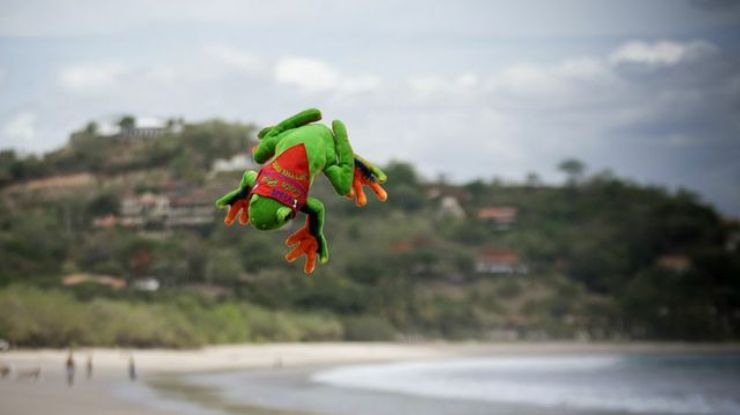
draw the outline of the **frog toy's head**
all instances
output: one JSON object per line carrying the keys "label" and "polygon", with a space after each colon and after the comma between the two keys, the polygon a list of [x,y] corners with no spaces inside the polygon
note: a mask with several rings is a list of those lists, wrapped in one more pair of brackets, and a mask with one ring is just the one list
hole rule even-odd
{"label": "frog toy's head", "polygon": [[250,199],[248,211],[251,224],[256,228],[260,230],[272,230],[280,228],[292,219],[292,209],[273,199],[255,194]]}

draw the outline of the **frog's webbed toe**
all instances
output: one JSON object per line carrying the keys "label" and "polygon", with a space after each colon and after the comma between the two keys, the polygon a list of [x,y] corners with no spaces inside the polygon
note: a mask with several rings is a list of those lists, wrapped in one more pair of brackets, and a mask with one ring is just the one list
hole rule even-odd
{"label": "frog's webbed toe", "polygon": [[307,217],[305,225],[287,238],[285,242],[287,246],[293,246],[292,250],[285,256],[286,260],[291,263],[303,255],[307,256],[304,266],[304,274],[311,275],[315,268],[317,256],[322,264],[328,262],[328,252],[325,240],[322,235],[315,236],[311,231],[310,217]]}
{"label": "frog's webbed toe", "polygon": [[386,192],[381,185],[387,180],[385,173],[380,169],[361,157],[355,155],[355,165],[352,185],[352,189],[347,197],[355,200],[356,205],[361,207],[367,204],[367,198],[364,191],[363,186],[368,186],[380,201],[386,201],[388,196]]}

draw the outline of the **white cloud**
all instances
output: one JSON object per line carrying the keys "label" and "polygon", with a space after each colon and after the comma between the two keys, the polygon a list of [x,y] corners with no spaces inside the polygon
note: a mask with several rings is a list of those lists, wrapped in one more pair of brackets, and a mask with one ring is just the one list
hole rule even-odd
{"label": "white cloud", "polygon": [[471,73],[465,73],[456,79],[456,82],[460,87],[467,88],[475,87],[478,82],[477,76]]}
{"label": "white cloud", "polygon": [[361,75],[359,76],[343,78],[340,83],[338,89],[340,93],[349,94],[355,94],[373,91],[379,88],[382,83],[382,79],[380,77],[373,75]]}
{"label": "white cloud", "polygon": [[564,86],[557,78],[557,73],[549,68],[531,64],[515,64],[507,67],[489,79],[488,85],[489,89],[495,92],[519,96],[541,96],[563,92]]}
{"label": "white cloud", "polygon": [[339,86],[340,80],[340,75],[338,71],[324,61],[309,58],[291,57],[281,59],[277,64],[275,77],[278,83],[293,84],[306,91],[313,92],[325,91],[335,89]]}
{"label": "white cloud", "polygon": [[602,80],[611,76],[609,69],[601,59],[592,57],[580,57],[582,58],[569,59],[562,62],[555,67],[556,72],[563,77],[574,80],[591,81]]}
{"label": "white cloud", "polygon": [[143,74],[145,79],[154,82],[152,83],[167,84],[176,84],[182,77],[183,68],[170,65],[158,65],[158,66],[151,68]]}
{"label": "white cloud", "polygon": [[211,45],[206,48],[206,52],[224,64],[234,68],[246,74],[254,75],[263,73],[266,66],[265,62],[258,56],[239,49],[226,45],[219,44],[215,45]]}
{"label": "white cloud", "polygon": [[64,89],[75,92],[94,92],[107,89],[118,85],[121,79],[128,71],[126,67],[120,64],[114,63],[80,63],[62,67],[58,74],[58,82]]}
{"label": "white cloud", "polygon": [[685,43],[669,41],[661,41],[652,43],[639,41],[634,41],[625,44],[610,54],[608,58],[609,62],[613,64],[625,63],[650,65],[657,66],[672,66],[685,61],[690,61],[700,59],[708,55],[715,54],[718,50],[714,45],[703,41],[694,41]]}
{"label": "white cloud", "polygon": [[[202,86],[235,83],[244,77],[257,78],[266,73],[267,66],[261,58],[238,49],[223,45],[214,45],[198,49],[185,60],[142,64],[122,64],[104,60],[73,63],[62,67],[57,71],[56,82],[70,97],[74,96],[104,100],[114,98],[123,104],[128,96],[135,101],[138,94],[139,99],[144,96],[152,97],[158,94],[172,99],[173,95],[187,93],[187,89]],[[121,112],[128,109],[120,107]]]}
{"label": "white cloud", "polygon": [[[416,75],[409,78],[408,85],[411,91],[428,102],[460,104],[461,99],[467,99],[470,105],[492,105],[498,108],[539,109],[591,112],[591,106],[602,107],[613,106],[611,116],[615,116],[622,107],[633,108],[633,102],[648,98],[643,91],[659,89],[658,84],[644,85],[646,81],[625,73],[620,66],[628,62],[645,64],[650,67],[665,66],[676,66],[686,63],[707,59],[720,52],[717,47],[705,41],[687,42],[628,42],[602,55],[574,57],[547,64],[526,62],[509,64],[486,76],[481,83],[475,75],[467,74],[455,78],[432,74]],[[646,108],[643,114],[652,114],[651,110]],[[688,82],[687,78],[679,82]]]}
{"label": "white cloud", "polygon": [[36,115],[31,112],[22,112],[14,116],[9,122],[4,125],[2,130],[3,140],[5,142],[9,141],[10,144],[20,144],[17,142],[26,142],[34,140],[36,136]]}
{"label": "white cloud", "polygon": [[415,75],[410,77],[407,82],[412,90],[421,95],[429,95],[443,93],[448,93],[453,94],[471,92],[478,85],[479,81],[478,77],[474,74],[470,73],[465,73],[456,77],[447,77],[436,75]]}
{"label": "white cloud", "polygon": [[615,72],[601,57],[582,57],[568,59],[552,64],[539,64],[525,63],[506,66],[488,77],[483,85],[491,100],[500,106],[515,106],[521,108],[533,108],[561,110],[575,108],[582,110],[598,102],[612,102],[622,96],[623,84]]}
{"label": "white cloud", "polygon": [[325,61],[317,59],[301,57],[284,57],[277,62],[275,70],[275,80],[281,84],[294,85],[306,92],[323,92],[332,91],[341,94],[352,94],[372,91],[378,88],[383,81],[379,76],[365,74],[354,76],[345,75]]}
{"label": "white cloud", "polygon": [[447,90],[448,80],[440,76],[432,75],[419,75],[411,77],[408,81],[409,85],[415,92],[426,94]]}

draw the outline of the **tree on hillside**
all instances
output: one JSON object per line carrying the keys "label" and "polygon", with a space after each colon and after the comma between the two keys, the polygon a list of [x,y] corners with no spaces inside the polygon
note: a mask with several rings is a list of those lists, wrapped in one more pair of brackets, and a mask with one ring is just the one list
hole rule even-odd
{"label": "tree on hillside", "polygon": [[92,121],[85,126],[84,132],[89,135],[96,135],[98,131],[98,125],[96,122]]}
{"label": "tree on hillside", "polygon": [[18,161],[15,151],[11,150],[2,150],[0,153],[0,186],[6,184],[14,179],[13,174],[13,168],[17,165]]}
{"label": "tree on hillside", "polygon": [[580,182],[586,169],[585,164],[579,160],[573,158],[564,160],[558,165],[558,169],[566,174],[567,178],[568,185],[574,185]]}
{"label": "tree on hillside", "polygon": [[526,186],[531,187],[537,187],[541,185],[542,184],[542,180],[540,176],[535,172],[528,172],[526,176],[525,181]]}
{"label": "tree on hillside", "polygon": [[134,117],[130,115],[125,115],[127,116],[124,116],[119,120],[118,125],[121,129],[125,130],[134,128],[136,124],[136,121]]}
{"label": "tree on hillside", "polygon": [[423,206],[425,201],[420,180],[413,166],[407,163],[392,161],[386,166],[385,171],[388,176],[393,178],[393,180],[389,180],[385,187],[389,194],[394,194],[393,198],[389,199],[389,203],[395,207],[399,207],[407,211],[419,210]]}

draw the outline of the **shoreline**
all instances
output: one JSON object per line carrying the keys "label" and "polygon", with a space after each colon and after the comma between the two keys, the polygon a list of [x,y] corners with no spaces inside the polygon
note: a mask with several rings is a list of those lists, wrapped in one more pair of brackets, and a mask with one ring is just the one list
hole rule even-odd
{"label": "shoreline", "polygon": [[[7,415],[45,413],[52,411],[58,415],[89,413],[154,415],[192,413],[224,413],[266,415],[298,414],[294,411],[277,410],[233,402],[222,396],[217,387],[198,385],[188,381],[188,377],[227,372],[282,373],[289,379],[308,375],[316,371],[343,365],[464,358],[487,356],[667,353],[740,353],[740,344],[695,343],[587,343],[565,342],[530,343],[457,343],[436,342],[432,343],[309,343],[229,345],[211,346],[196,350],[80,349],[76,354],[78,379],[73,387],[66,387],[62,365],[67,355],[67,350],[16,350],[0,354],[0,361],[9,363],[17,369],[42,368],[41,381],[16,380],[14,375],[0,381],[0,409]],[[127,376],[127,363],[130,353],[135,357],[139,379],[132,383]],[[94,373],[92,380],[85,379],[85,364],[88,353],[93,353]]]}

